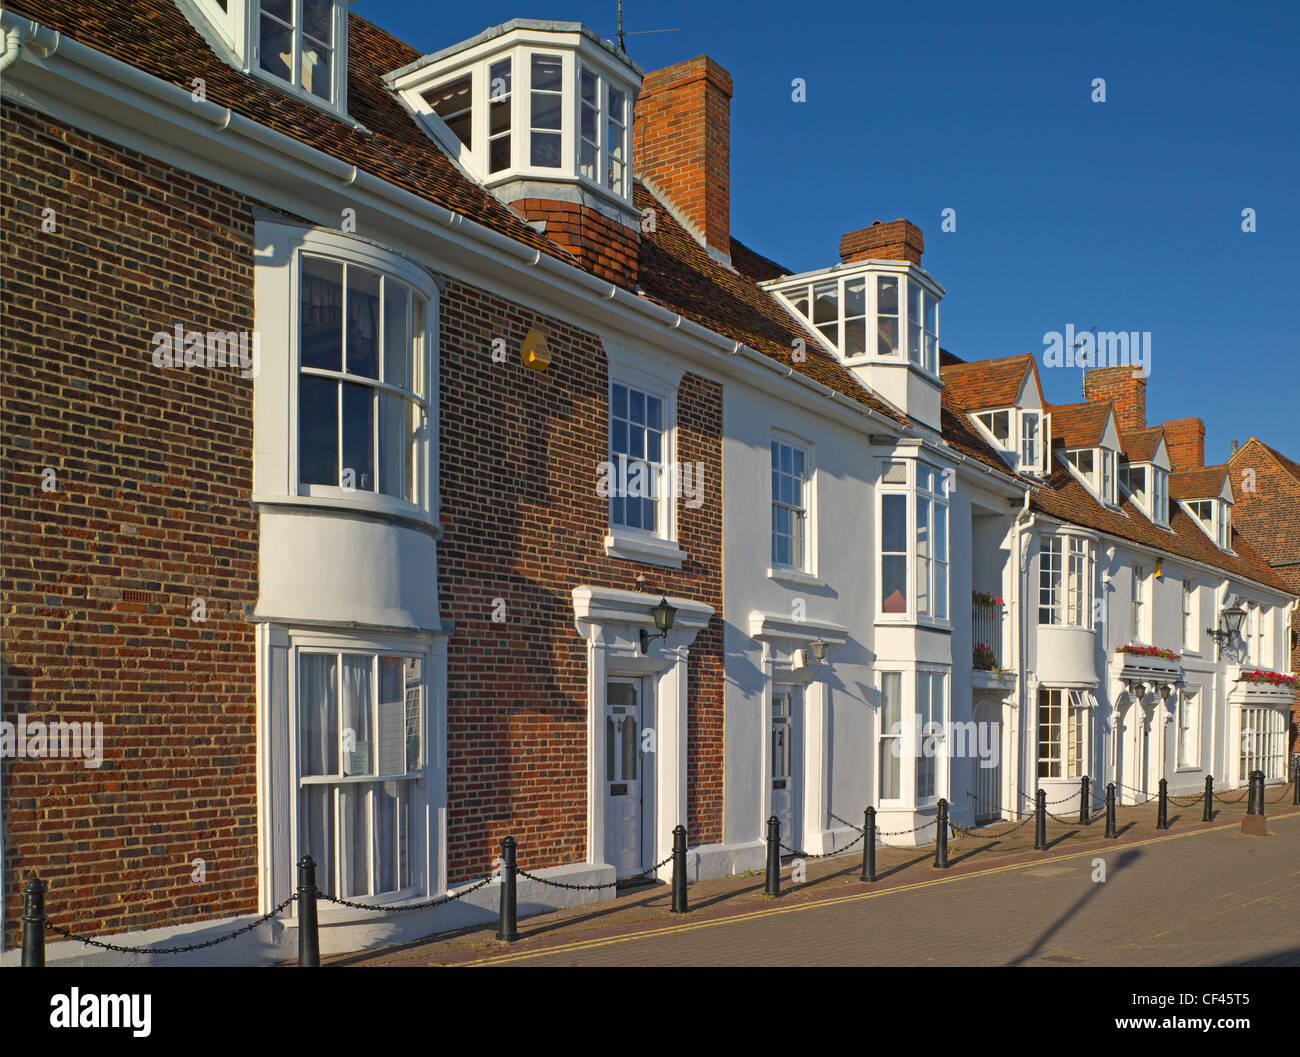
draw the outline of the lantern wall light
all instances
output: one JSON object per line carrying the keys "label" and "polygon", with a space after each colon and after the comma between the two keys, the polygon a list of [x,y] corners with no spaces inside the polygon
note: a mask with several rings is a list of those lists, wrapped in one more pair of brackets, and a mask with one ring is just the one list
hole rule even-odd
{"label": "lantern wall light", "polygon": [[652,635],[643,628],[639,632],[641,651],[644,654],[648,652],[649,643],[655,639],[666,639],[668,634],[673,628],[676,609],[667,602],[666,596],[662,596],[660,602],[651,611],[657,632]]}

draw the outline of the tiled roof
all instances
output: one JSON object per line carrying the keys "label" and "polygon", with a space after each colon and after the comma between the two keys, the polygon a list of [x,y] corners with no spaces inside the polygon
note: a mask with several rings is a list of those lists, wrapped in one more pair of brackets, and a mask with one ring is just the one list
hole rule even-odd
{"label": "tiled roof", "polygon": [[1002,359],[941,365],[941,379],[958,404],[970,412],[1014,406],[1021,391],[1026,373],[1035,370],[1033,356],[1023,355]]}
{"label": "tiled roof", "polygon": [[1148,462],[1153,459],[1159,447],[1160,441],[1164,434],[1163,427],[1158,426],[1142,430],[1138,430],[1122,434],[1121,439],[1122,450],[1130,462]]}
{"label": "tiled roof", "polygon": [[1300,465],[1282,454],[1275,449],[1256,438],[1252,438],[1274,458],[1280,467],[1284,470],[1298,482],[1300,482]]}
{"label": "tiled roof", "polygon": [[[720,334],[733,339],[863,405],[904,424],[907,419],[887,403],[869,392],[845,366],[823,348],[818,339],[750,278],[724,266],[711,257],[639,181],[633,186],[636,209],[656,208],[658,220],[653,231],[642,233],[639,283],[646,298]],[[803,340],[807,359],[797,364],[792,360],[795,339]]]}
{"label": "tiled roof", "polygon": [[1110,401],[1091,401],[1069,405],[1059,405],[1048,408],[1051,415],[1051,434],[1054,446],[1059,443],[1068,448],[1094,447],[1100,444],[1104,436],[1107,420],[1114,410]]}
{"label": "tiled roof", "polygon": [[383,74],[417,59],[421,53],[353,13],[348,16],[348,111],[371,135],[251,75],[242,74],[218,57],[171,0],[137,0],[125,5],[103,0],[7,0],[8,9],[190,92],[193,77],[204,78],[207,99],[486,226],[571,264],[573,257],[525,223],[485,190],[463,176],[443,152],[435,146],[381,81]]}
{"label": "tiled roof", "polygon": [[1169,493],[1172,499],[1186,500],[1209,499],[1217,498],[1222,490],[1225,479],[1230,471],[1226,465],[1215,466],[1174,472],[1170,474]]}
{"label": "tiled roof", "polygon": [[752,250],[733,236],[731,240],[731,263],[740,273],[757,282],[765,281],[792,274],[788,269]]}

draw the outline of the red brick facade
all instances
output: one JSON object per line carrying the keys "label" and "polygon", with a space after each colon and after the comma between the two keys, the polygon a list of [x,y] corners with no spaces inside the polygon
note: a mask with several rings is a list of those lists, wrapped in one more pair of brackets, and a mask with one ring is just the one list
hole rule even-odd
{"label": "red brick facade", "polygon": [[703,56],[651,73],[645,76],[636,105],[633,154],[638,174],[646,176],[702,235],[706,245],[724,254],[730,254],[730,175],[729,168],[731,76],[711,58]]}
{"label": "red brick facade", "polygon": [[[155,367],[150,336],[179,322],[188,330],[253,330],[253,201],[5,103],[3,278],[6,300],[3,472],[9,489],[3,515],[4,640],[3,719],[104,722],[104,765],[90,770],[78,759],[5,760],[6,941],[16,944],[21,880],[39,872],[58,920],[100,935],[255,911],[257,903],[256,644],[246,611],[257,599],[258,532],[252,505],[252,382],[235,369]],[[608,375],[596,337],[451,280],[442,298],[441,492],[445,539],[438,552],[443,615],[456,623],[448,648],[449,876],[453,881],[485,872],[506,833],[516,836],[525,867],[580,861],[586,856],[586,647],[573,624],[572,588],[580,584],[632,589],[641,570],[649,588],[711,604],[719,614],[694,640],[688,677],[688,824],[691,844],[721,841],[723,784],[721,385],[688,373],[679,386],[676,459],[704,465],[706,500],[697,510],[678,504],[678,541],[690,557],[679,573],[606,557],[607,501],[596,494],[596,465],[608,449]],[[533,325],[545,329],[554,360],[545,372],[492,360],[491,339],[504,336],[515,350]],[[195,597],[207,599],[208,620],[190,621]],[[495,598],[506,601],[507,623],[490,620]],[[45,208],[55,209],[56,232],[40,231]],[[46,466],[57,474],[56,491],[40,488]],[[207,865],[203,884],[190,879],[196,857]]]}
{"label": "red brick facade", "polygon": [[[249,498],[252,474],[252,382],[233,369],[155,367],[150,336],[179,322],[194,330],[252,330],[253,229],[247,201],[233,193],[5,103],[0,198],[4,203],[5,377],[0,409],[3,431],[4,720],[103,722],[103,766],[88,769],[79,758],[4,760],[6,941],[16,943],[21,879],[39,872],[60,920],[90,932],[179,923],[254,910],[257,890],[254,632],[243,611],[256,600],[257,526]],[[206,599],[207,621],[190,620],[195,597]],[[203,883],[190,880],[196,857],[207,864]],[[41,230],[46,208],[54,210],[54,231]],[[53,491],[41,488],[46,467],[56,474]]]}
{"label": "red brick facade", "polygon": [[[581,860],[586,855],[587,737],[587,646],[574,630],[572,588],[581,584],[635,590],[637,572],[645,572],[648,592],[664,591],[712,605],[718,614],[691,646],[688,715],[688,824],[690,843],[721,841],[723,786],[721,503],[707,498],[697,510],[678,504],[678,540],[690,557],[679,573],[606,557],[607,503],[596,491],[597,466],[607,449],[607,368],[598,340],[561,322],[518,309],[489,294],[452,282],[442,297],[442,507],[445,535],[440,547],[440,591],[445,615],[456,623],[449,649],[449,880],[483,875],[507,834],[519,841],[521,864],[542,866]],[[678,390],[678,461],[704,463],[707,496],[718,496],[721,482],[721,386],[688,373]],[[499,335],[516,348],[530,327],[545,328],[553,360],[545,371],[534,371],[515,359],[497,364],[485,352]],[[496,597],[507,604],[504,624],[490,619]]]}
{"label": "red brick facade", "polygon": [[868,227],[845,234],[841,239],[839,249],[841,261],[845,263],[863,260],[905,260],[919,266],[924,249],[923,235],[920,229],[904,218],[888,222],[877,221]]}
{"label": "red brick facade", "polygon": [[[1084,373],[1084,394],[1087,401],[1110,401],[1113,405],[1117,425],[1121,433],[1127,434],[1145,429],[1146,423],[1146,396],[1147,380],[1139,370],[1127,365],[1091,368]],[[1175,465],[1174,469],[1183,468]]]}
{"label": "red brick facade", "polygon": [[628,227],[590,207],[571,202],[528,198],[514,201],[510,207],[526,221],[544,221],[546,235],[577,258],[585,269],[624,288],[634,290],[637,284],[640,232]]}

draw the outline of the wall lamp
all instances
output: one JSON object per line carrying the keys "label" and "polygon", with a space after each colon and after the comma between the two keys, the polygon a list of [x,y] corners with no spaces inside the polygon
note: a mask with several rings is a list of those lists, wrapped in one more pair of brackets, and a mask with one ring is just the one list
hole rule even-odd
{"label": "wall lamp", "polygon": [[676,609],[668,603],[664,595],[659,603],[651,611],[658,634],[651,634],[643,628],[639,631],[641,652],[647,654],[650,641],[657,639],[666,639],[668,634],[673,628]]}
{"label": "wall lamp", "polygon": [[1206,629],[1207,633],[1213,638],[1220,650],[1240,632],[1246,617],[1246,611],[1237,604],[1222,611],[1221,616],[1222,630],[1214,629]]}
{"label": "wall lamp", "polygon": [[828,644],[819,638],[808,645],[812,655],[818,665],[826,665],[826,657],[828,648]]}

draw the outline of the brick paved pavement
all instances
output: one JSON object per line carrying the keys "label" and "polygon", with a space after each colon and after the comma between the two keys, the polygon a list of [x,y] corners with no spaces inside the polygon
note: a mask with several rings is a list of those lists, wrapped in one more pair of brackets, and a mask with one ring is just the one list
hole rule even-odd
{"label": "brick paved pavement", "polygon": [[[933,849],[880,849],[878,861],[881,880],[872,886],[859,882],[860,857],[854,855],[808,864],[808,883],[790,887],[787,870],[780,901],[765,900],[761,876],[719,879],[690,886],[691,913],[683,917],[665,913],[669,900],[665,886],[623,894],[616,900],[521,920],[522,941],[509,947],[490,940],[491,928],[476,929],[416,947],[328,959],[333,964],[410,965],[492,963],[532,965],[850,964],[897,965],[1201,965],[1239,963],[1300,964],[1300,929],[1286,930],[1300,918],[1300,817],[1287,798],[1269,809],[1269,838],[1241,836],[1242,804],[1218,804],[1215,823],[1201,824],[1199,805],[1170,807],[1172,830],[1166,835],[1153,830],[1154,805],[1120,810],[1121,840],[1103,841],[1100,821],[1088,827],[1051,822],[1049,852],[1032,852],[1032,823],[994,842],[965,837],[952,843],[950,871],[932,869]],[[1109,879],[1101,885],[1091,880],[1094,858],[1104,858]]]}

